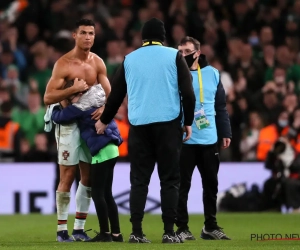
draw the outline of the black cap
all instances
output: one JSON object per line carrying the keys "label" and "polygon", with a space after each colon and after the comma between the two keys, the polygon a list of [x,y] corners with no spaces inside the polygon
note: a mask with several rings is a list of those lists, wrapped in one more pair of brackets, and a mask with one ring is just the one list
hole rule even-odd
{"label": "black cap", "polygon": [[165,29],[164,24],[161,20],[154,18],[152,18],[145,23],[142,29],[142,40],[158,40],[162,42],[164,41],[166,37],[165,38],[166,33]]}

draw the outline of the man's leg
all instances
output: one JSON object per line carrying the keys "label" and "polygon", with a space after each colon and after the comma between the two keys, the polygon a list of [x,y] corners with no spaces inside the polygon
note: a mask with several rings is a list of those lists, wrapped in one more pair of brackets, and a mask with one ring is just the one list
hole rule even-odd
{"label": "man's leg", "polygon": [[142,221],[144,216],[144,212],[148,191],[148,187],[152,173],[154,169],[155,164],[154,143],[154,139],[152,135],[151,127],[148,125],[144,126],[130,126],[128,145],[129,146],[130,168],[131,168],[130,175],[131,188],[130,195],[130,210],[131,216],[130,220],[132,224],[132,233],[129,240],[130,243],[151,243],[143,236],[142,225]]}
{"label": "man's leg", "polygon": [[156,142],[156,154],[158,167],[158,171],[161,187],[161,198],[162,218],[164,225],[164,232],[162,243],[180,243],[180,240],[174,232],[174,224],[176,220],[179,194],[180,178],[180,170],[179,163],[182,144],[182,130],[180,121],[173,121],[168,123],[158,124],[153,125],[155,142]]}
{"label": "man's leg", "polygon": [[218,174],[220,161],[219,158],[219,154],[217,144],[209,146],[203,147],[197,156],[197,166],[201,175],[202,180],[203,192],[204,215],[205,217],[204,227],[201,234],[201,238],[206,239],[229,239],[217,224],[216,216],[217,210],[217,204],[218,182]]}
{"label": "man's leg", "polygon": [[195,240],[194,236],[193,236],[189,230],[188,224],[189,220],[187,204],[188,200],[188,196],[191,185],[192,176],[196,165],[196,156],[197,152],[196,148],[192,145],[183,145],[180,157],[180,179],[179,198],[177,210],[177,217],[176,224],[178,228],[176,233],[184,240]]}
{"label": "man's leg", "polygon": [[[113,196],[112,188],[113,184],[114,168],[116,164],[118,158],[114,158],[110,160],[106,163],[110,165],[106,166],[108,167],[108,172],[104,195],[105,195],[105,200],[107,205],[108,211],[108,215],[110,223],[111,233],[116,236],[121,233],[120,228],[119,215],[118,211],[118,207]],[[113,237],[113,241],[115,237]]]}
{"label": "man's leg", "polygon": [[91,166],[91,176],[92,198],[94,202],[95,207],[99,224],[100,233],[90,240],[93,242],[111,242],[112,240],[110,233],[109,226],[109,220],[108,216],[109,210],[105,198],[105,188],[108,181],[108,176],[110,165],[111,160],[109,160],[99,163],[93,163]]}
{"label": "man's leg", "polygon": [[57,241],[67,241],[65,242],[73,241],[73,238],[69,237],[67,230],[67,223],[69,210],[70,200],[70,190],[75,177],[76,167],[77,166],[65,166],[61,165],[59,166],[60,172],[60,180],[56,193],[57,218],[58,222],[57,229]]}
{"label": "man's leg", "polygon": [[79,165],[80,173],[80,181],[76,193],[76,215],[74,225],[74,229],[72,235],[76,241],[87,241],[91,239],[84,231],[85,222],[88,214],[91,201],[91,196],[92,194],[90,182],[90,168],[91,157],[88,149],[87,148],[85,143],[81,140],[81,146],[79,149],[79,157],[80,161]]}
{"label": "man's leg", "polygon": [[76,167],[79,162],[78,151],[80,144],[79,140],[80,138],[79,131],[76,124],[72,124],[64,126],[60,125],[56,125],[55,132],[57,145],[58,155],[58,162],[60,166],[60,180],[56,194],[57,210],[58,223],[57,236],[57,241],[65,242],[68,241],[74,241],[74,237],[69,237],[67,229],[67,221],[69,209],[70,199],[70,190],[75,178],[76,171]]}

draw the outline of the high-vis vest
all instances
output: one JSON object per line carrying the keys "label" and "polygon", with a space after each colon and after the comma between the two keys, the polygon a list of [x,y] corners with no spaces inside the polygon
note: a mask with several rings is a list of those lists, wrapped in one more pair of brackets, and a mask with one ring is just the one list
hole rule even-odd
{"label": "high-vis vest", "polygon": [[288,131],[288,127],[285,127],[281,132],[279,135],[276,125],[272,124],[268,126],[267,126],[262,129],[261,130],[259,136],[257,148],[257,160],[261,161],[265,161],[267,157],[268,153],[272,148],[272,147],[276,141],[277,141],[280,136],[284,136],[287,135]]}
{"label": "high-vis vest", "polygon": [[127,55],[124,62],[125,76],[127,85],[128,101],[128,114],[129,122],[133,125],[144,125],[159,122],[166,122],[174,120],[179,117],[181,110],[176,61],[178,50],[158,45],[152,45],[150,46],[142,47]]}
{"label": "high-vis vest", "polygon": [[[198,129],[194,119],[192,126],[192,134],[190,139],[183,144],[202,145],[211,145],[216,143],[218,139],[217,135],[217,131],[215,119],[215,98],[219,82],[220,82],[220,75],[218,70],[211,66],[207,66],[201,69],[199,68],[200,72],[196,71],[191,71],[193,79],[193,86],[196,98],[195,112],[196,112],[203,108],[206,116],[210,124],[208,127],[200,130]],[[202,83],[199,81],[201,76]],[[200,92],[200,85],[202,85],[201,88],[202,90]]]}
{"label": "high-vis vest", "polygon": [[12,121],[10,121],[2,128],[0,128],[0,152],[10,153],[14,151],[14,137],[19,128],[19,124],[16,123]]}

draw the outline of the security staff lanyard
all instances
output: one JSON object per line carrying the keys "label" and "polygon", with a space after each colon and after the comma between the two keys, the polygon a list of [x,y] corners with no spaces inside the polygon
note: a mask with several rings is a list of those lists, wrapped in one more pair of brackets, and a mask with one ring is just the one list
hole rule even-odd
{"label": "security staff lanyard", "polygon": [[194,117],[195,122],[198,129],[200,130],[205,128],[209,126],[210,125],[209,121],[206,116],[205,113],[203,106],[204,101],[203,92],[203,85],[202,76],[199,64],[197,69],[198,73],[198,79],[200,91],[200,98],[201,108],[200,110],[195,112]]}
{"label": "security staff lanyard", "polygon": [[202,76],[199,64],[197,69],[198,73],[198,79],[200,91],[200,101],[202,107],[204,102],[203,91],[203,87]]}

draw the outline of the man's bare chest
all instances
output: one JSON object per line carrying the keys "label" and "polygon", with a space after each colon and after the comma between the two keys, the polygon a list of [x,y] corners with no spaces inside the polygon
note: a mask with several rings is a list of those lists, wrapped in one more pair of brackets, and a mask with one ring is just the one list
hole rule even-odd
{"label": "man's bare chest", "polygon": [[97,81],[97,70],[95,66],[95,65],[87,63],[80,63],[82,64],[76,63],[71,63],[69,66],[69,73],[66,79],[67,80],[71,80],[76,78],[83,79],[87,84],[91,86],[95,84]]}

